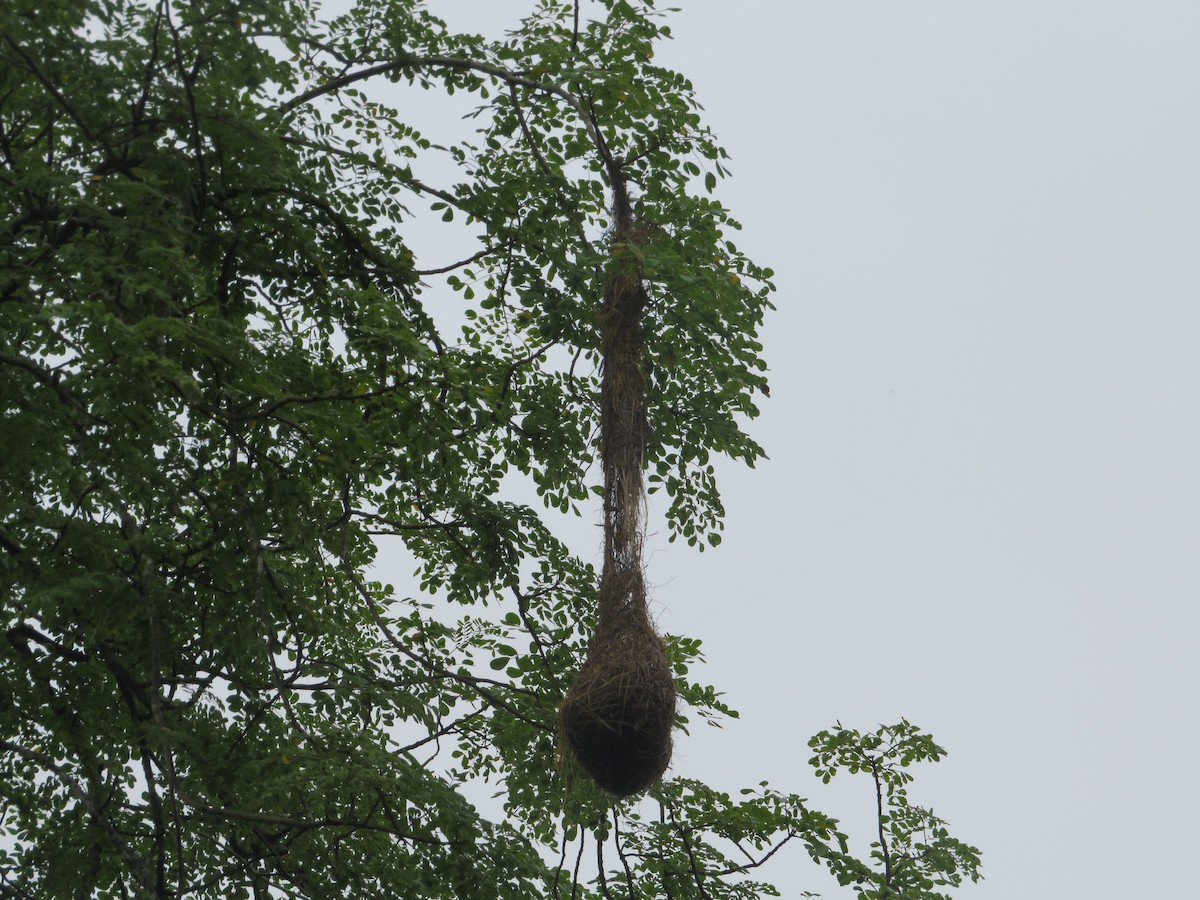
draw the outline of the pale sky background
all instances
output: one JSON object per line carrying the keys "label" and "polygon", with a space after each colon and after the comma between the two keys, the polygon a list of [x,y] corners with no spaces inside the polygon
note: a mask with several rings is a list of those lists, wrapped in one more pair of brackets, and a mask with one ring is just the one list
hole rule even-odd
{"label": "pale sky background", "polygon": [[[678,741],[674,771],[731,791],[765,778],[857,828],[869,822],[874,793],[865,778],[822,786],[807,769],[807,738],[836,721],[862,729],[908,717],[951,751],[945,762],[918,771],[911,795],[949,820],[953,834],[983,849],[985,881],[958,894],[970,899],[1196,897],[1194,862],[1200,842],[1200,793],[1195,774],[1200,574],[1200,10],[1197,0],[992,0],[684,3],[656,60],[689,76],[733,165],[718,194],[746,226],[737,245],[777,272],[777,309],[764,330],[773,394],[752,430],[772,458],[755,470],[723,467],[728,529],[721,549],[700,555],[657,538],[647,568],[662,629],[703,638],[709,662],[699,675],[725,692],[743,719]],[[443,0],[429,5],[456,26],[492,33],[530,7],[523,1]],[[807,889],[847,898],[798,847],[761,872],[789,897]]]}

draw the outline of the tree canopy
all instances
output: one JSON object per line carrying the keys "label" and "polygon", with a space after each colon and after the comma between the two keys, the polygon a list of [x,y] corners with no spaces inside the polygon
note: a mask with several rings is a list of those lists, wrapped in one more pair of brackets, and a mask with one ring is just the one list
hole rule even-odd
{"label": "tree canopy", "polygon": [[[722,512],[711,459],[719,454],[753,464],[763,452],[744,429],[767,385],[757,331],[770,304],[771,278],[730,240],[738,225],[713,194],[726,162],[685,78],[653,61],[670,25],[650,0],[538,1],[516,29],[498,41],[452,31],[417,0],[364,0],[333,14],[302,0],[6,0],[0,15],[0,540],[0,895],[12,897],[753,897],[770,891],[757,868],[792,839],[863,897],[928,897],[977,873],[976,850],[951,839],[933,814],[907,803],[904,766],[943,752],[907,723],[866,736],[839,728],[813,740],[819,773],[846,768],[875,775],[881,826],[875,864],[855,861],[835,820],[761,783],[736,796],[672,773],[641,804],[608,796],[579,771],[557,737],[556,709],[584,657],[596,617],[595,547],[569,548],[554,532],[559,513],[594,515],[603,489],[595,464],[601,395],[601,309],[605,280],[615,262],[635,267],[644,289],[645,464],[673,535],[700,547],[719,544]],[[421,89],[472,97],[475,131],[439,144],[405,118],[404,98]],[[732,715],[714,688],[694,680],[700,643],[674,634],[665,643],[682,708],[678,724]],[[419,259],[411,236],[441,226],[466,246],[455,259]],[[414,583],[392,587],[377,576],[381,556],[413,561]],[[639,229],[614,229],[620,184]],[[502,801],[485,816],[467,796],[486,784]]]}

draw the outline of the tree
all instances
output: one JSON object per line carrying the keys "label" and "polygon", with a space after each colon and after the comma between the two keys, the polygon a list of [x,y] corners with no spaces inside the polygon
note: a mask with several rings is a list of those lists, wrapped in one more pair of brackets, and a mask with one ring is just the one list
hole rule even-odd
{"label": "tree", "polygon": [[[553,533],[554,512],[589,512],[601,490],[592,468],[600,401],[600,299],[612,265],[635,266],[646,292],[643,369],[652,421],[644,456],[674,535],[698,546],[719,544],[722,509],[710,457],[720,453],[753,464],[763,451],[741,428],[767,384],[756,331],[769,304],[772,273],[751,263],[728,238],[738,225],[712,196],[726,156],[701,121],[689,82],[652,62],[654,46],[670,32],[651,2],[538,3],[516,31],[498,42],[453,32],[415,0],[366,0],[326,21],[304,0],[8,0],[0,14],[0,403],[6,446],[0,461],[0,593],[7,639],[0,643],[0,894],[11,897],[750,897],[769,890],[747,876],[791,838],[872,896],[937,897],[926,884],[899,880],[898,847],[910,870],[975,877],[975,852],[935,831],[929,853],[907,839],[932,818],[892,820],[880,872],[853,864],[834,820],[762,785],[737,800],[693,780],[670,778],[652,790],[657,819],[595,788],[557,748],[556,708],[584,656],[596,613],[597,573]],[[468,93],[479,102],[473,139],[439,147],[387,103],[389,85]],[[907,805],[897,766],[932,752],[907,730],[893,746],[841,731],[817,748],[822,772],[847,764],[857,747],[896,809]],[[667,652],[688,715],[708,720],[731,714],[714,689],[692,680],[700,643],[668,635]],[[459,262],[416,260],[403,235],[428,210],[475,236]],[[397,590],[372,575],[381,554],[414,559],[420,588]],[[500,786],[504,815],[484,818],[463,793],[482,781]],[[613,233],[614,185],[626,184],[638,230]],[[513,478],[533,484],[544,510],[508,493]],[[458,175],[442,184],[428,175],[434,156],[453,163]],[[442,310],[460,294],[462,327]]]}

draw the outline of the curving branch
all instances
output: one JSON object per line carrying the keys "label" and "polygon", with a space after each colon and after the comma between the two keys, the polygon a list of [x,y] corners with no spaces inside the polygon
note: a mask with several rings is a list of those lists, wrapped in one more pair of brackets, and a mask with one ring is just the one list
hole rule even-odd
{"label": "curving branch", "polygon": [[705,871],[698,861],[691,841],[689,837],[689,827],[678,819],[673,806],[670,810],[670,818],[678,830],[679,836],[687,854],[690,869],[697,889],[702,900],[712,900],[708,892],[704,882]]}
{"label": "curving branch", "polygon": [[612,811],[614,844],[616,851],[624,869],[629,895],[629,900],[637,900],[635,886],[636,882],[629,861],[628,856],[622,844],[619,824],[620,817],[615,807]]}
{"label": "curving branch", "polygon": [[762,856],[755,859],[739,842],[735,842],[736,847],[749,859],[747,863],[734,865],[712,872],[715,877],[722,878],[734,874],[743,874],[764,865],[769,860],[790,841],[798,836],[799,832],[790,828],[785,836]]}
{"label": "curving branch", "polygon": [[112,842],[130,866],[134,877],[133,884],[138,894],[147,898],[152,898],[156,895],[153,887],[154,881],[149,863],[136,854],[117,829],[100,811],[80,782],[71,775],[64,766],[60,766],[47,754],[0,738],[0,749],[17,755],[36,763],[54,775],[83,806]]}
{"label": "curving branch", "polygon": [[578,97],[562,85],[537,80],[515,71],[494,64],[456,57],[434,55],[430,56],[406,56],[348,73],[311,88],[283,102],[277,109],[285,114],[320,97],[331,94],[358,82],[408,69],[443,68],[460,71],[470,71],[489,76],[511,86],[527,88],[560,98],[577,113],[602,159],[609,174],[620,168],[620,162],[612,157],[596,125],[594,116]]}
{"label": "curving branch", "polygon": [[0,351],[0,363],[22,369],[33,375],[36,380],[56,393],[64,404],[75,411],[85,414],[88,418],[95,419],[84,404],[63,385],[61,373],[48,369],[34,361],[18,355]]}
{"label": "curving branch", "polygon": [[437,268],[424,270],[413,270],[413,274],[420,277],[447,273],[479,261],[503,248],[503,245],[489,245],[473,255],[461,261]]}
{"label": "curving branch", "polygon": [[[544,176],[554,182],[553,171],[546,159],[530,127],[521,104],[518,92],[517,85],[509,83],[510,97],[517,120],[523,135]],[[578,229],[578,237],[589,254],[594,255],[595,251],[580,222]],[[569,208],[570,202],[557,184],[554,190],[565,208]]]}
{"label": "curving branch", "polygon": [[540,722],[531,719],[495,693],[494,687],[535,698],[541,697],[536,692],[489,678],[469,675],[462,671],[455,672],[410,648],[399,639],[385,621],[378,605],[368,589],[348,562],[343,562],[342,569],[366,604],[375,623],[388,642],[403,655],[436,675],[469,687],[492,706],[504,710],[522,722],[542,732],[553,733],[554,729]]}

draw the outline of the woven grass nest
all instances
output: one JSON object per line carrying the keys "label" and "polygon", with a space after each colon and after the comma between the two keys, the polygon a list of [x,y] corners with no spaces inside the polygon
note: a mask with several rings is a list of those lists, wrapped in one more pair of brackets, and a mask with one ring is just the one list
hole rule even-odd
{"label": "woven grass nest", "polygon": [[[585,661],[560,708],[560,728],[577,760],[599,786],[622,798],[644,791],[658,782],[670,764],[672,753],[672,736],[676,707],[675,685],[662,638],[656,632],[647,615],[644,594],[639,598],[624,597],[627,602],[603,615]],[[602,597],[606,585],[602,580]]]}
{"label": "woven grass nest", "polygon": [[[642,360],[643,342],[641,317],[648,301],[639,265],[626,259],[613,267],[606,283],[602,311],[602,355],[600,453],[604,479],[605,554],[599,594],[597,627],[584,663],[559,708],[559,725],[563,739],[579,763],[600,787],[623,798],[644,791],[658,782],[671,760],[677,694],[663,639],[658,635],[649,616],[642,566],[644,493],[643,468],[649,425]],[[613,245],[620,248],[643,237],[620,193],[616,207],[618,226]],[[623,182],[613,181],[623,192]]]}

